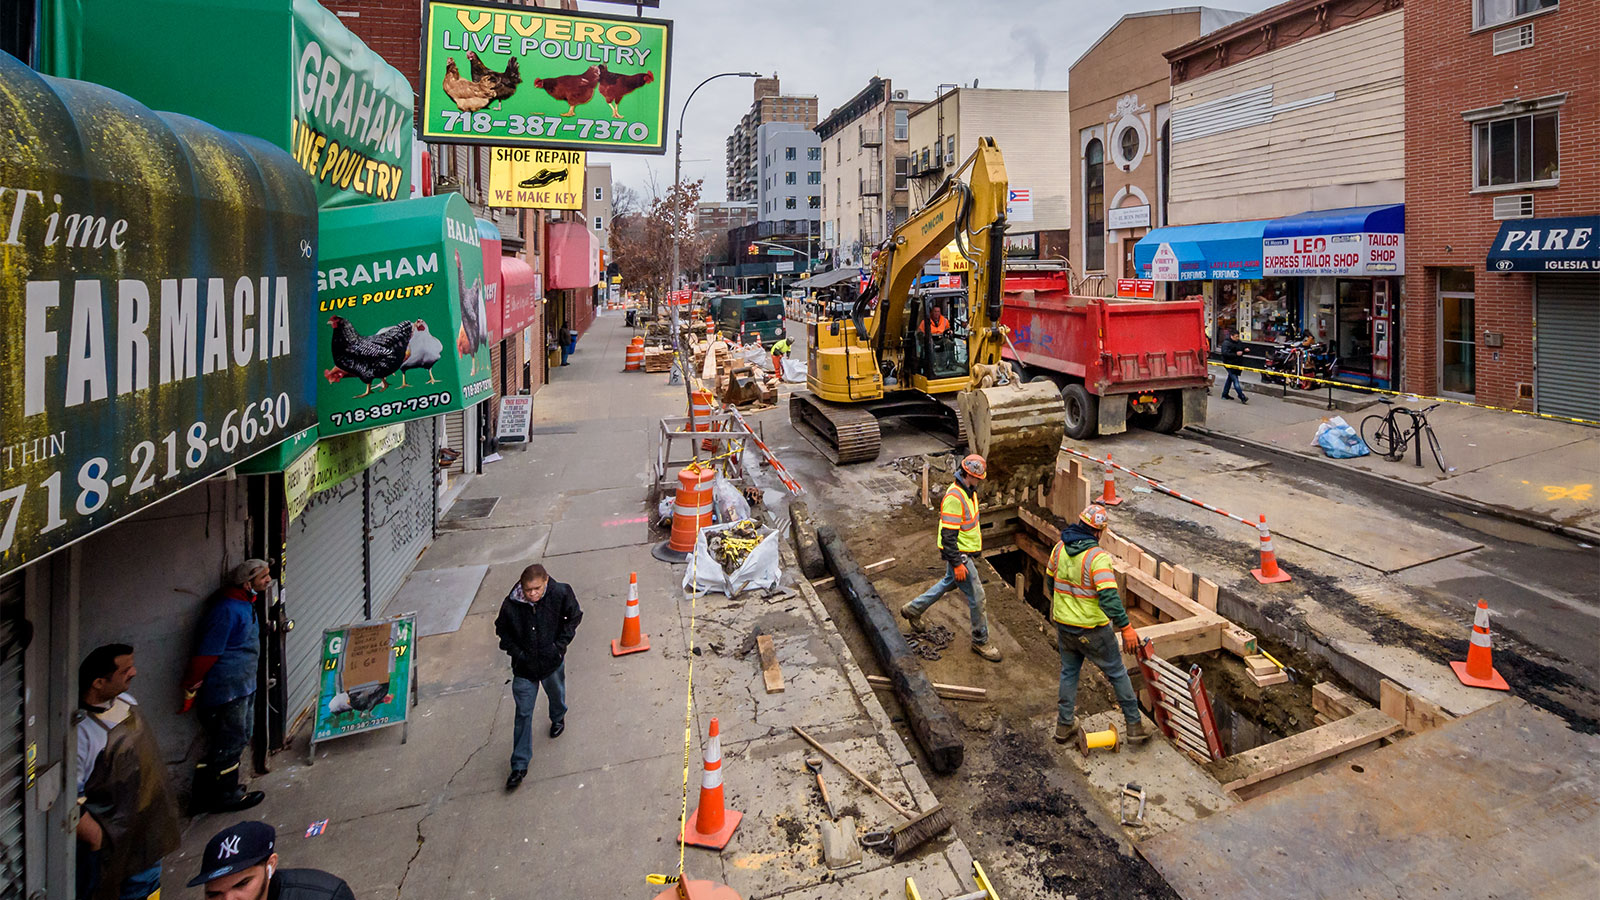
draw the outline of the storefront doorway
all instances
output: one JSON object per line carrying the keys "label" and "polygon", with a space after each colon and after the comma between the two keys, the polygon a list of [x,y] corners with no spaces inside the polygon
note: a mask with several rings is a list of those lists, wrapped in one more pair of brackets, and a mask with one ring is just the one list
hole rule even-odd
{"label": "storefront doorway", "polygon": [[1336,284],[1336,326],[1335,341],[1341,369],[1368,375],[1372,375],[1372,324],[1373,282],[1369,279],[1339,279]]}
{"label": "storefront doorway", "polygon": [[1475,395],[1475,316],[1474,274],[1471,269],[1438,269],[1439,373],[1439,387],[1442,393],[1469,396]]}

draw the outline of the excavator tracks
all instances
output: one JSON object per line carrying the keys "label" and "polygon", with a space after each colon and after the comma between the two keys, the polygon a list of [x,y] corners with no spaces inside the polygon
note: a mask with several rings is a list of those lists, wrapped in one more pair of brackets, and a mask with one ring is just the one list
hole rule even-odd
{"label": "excavator tracks", "polygon": [[796,392],[789,397],[790,421],[803,436],[827,456],[835,466],[876,460],[880,448],[880,430],[877,418],[868,410],[823,401],[808,392]]}

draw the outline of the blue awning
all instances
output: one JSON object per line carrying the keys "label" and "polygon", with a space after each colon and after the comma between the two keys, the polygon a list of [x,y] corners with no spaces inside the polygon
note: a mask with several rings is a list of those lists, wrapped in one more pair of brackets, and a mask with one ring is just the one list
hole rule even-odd
{"label": "blue awning", "polygon": [[1361,233],[1404,234],[1404,204],[1391,204],[1312,211],[1268,221],[1264,231],[1264,238],[1276,238]]}
{"label": "blue awning", "polygon": [[1268,277],[1291,276],[1394,276],[1404,271],[1404,204],[1389,204],[1313,211],[1267,221],[1263,241],[1263,272]]}
{"label": "blue awning", "polygon": [[1487,257],[1487,267],[1494,272],[1569,272],[1573,273],[1600,272],[1600,215],[1514,220],[1503,222]]}
{"label": "blue awning", "polygon": [[1262,242],[1266,220],[1163,227],[1150,231],[1135,245],[1135,264],[1140,277],[1164,281],[1221,280],[1246,280],[1262,278]]}

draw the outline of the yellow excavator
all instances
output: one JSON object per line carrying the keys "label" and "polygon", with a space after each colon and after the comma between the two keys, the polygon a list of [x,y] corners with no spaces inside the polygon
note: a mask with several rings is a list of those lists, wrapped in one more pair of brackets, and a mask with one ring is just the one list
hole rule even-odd
{"label": "yellow excavator", "polygon": [[[1000,357],[1007,338],[1000,319],[1005,260],[1007,176],[1003,158],[992,138],[984,137],[973,154],[944,180],[923,207],[897,228],[872,256],[870,281],[846,310],[838,303],[810,328],[807,389],[790,396],[790,417],[796,428],[838,465],[875,460],[880,448],[879,418],[899,417],[934,422],[987,459],[993,494],[1004,497],[1017,489],[1045,483],[1053,475],[1066,424],[1059,389],[1048,383],[1025,384]],[[965,288],[917,288],[924,265],[952,242],[970,266]]]}

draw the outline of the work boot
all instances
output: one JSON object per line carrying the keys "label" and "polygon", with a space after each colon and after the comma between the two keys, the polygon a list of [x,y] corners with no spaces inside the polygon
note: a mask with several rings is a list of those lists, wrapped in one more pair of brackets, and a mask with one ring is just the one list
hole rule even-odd
{"label": "work boot", "polygon": [[1124,740],[1131,745],[1137,746],[1147,744],[1156,733],[1147,720],[1141,717],[1137,724],[1127,724]]}
{"label": "work boot", "polygon": [[973,652],[987,660],[998,663],[1002,660],[1002,652],[991,642],[978,643],[974,642],[971,646]]}
{"label": "work boot", "polygon": [[205,763],[196,763],[194,770],[190,796],[189,811],[191,816],[197,816],[211,811],[211,807],[215,794],[215,779],[209,765]]}
{"label": "work boot", "polygon": [[1059,744],[1066,744],[1073,740],[1076,736],[1080,727],[1076,716],[1071,723],[1058,723],[1055,729],[1054,736],[1055,742]]}
{"label": "work boot", "polygon": [[900,614],[910,625],[914,632],[921,633],[928,631],[928,627],[922,618],[922,615],[913,609],[912,603],[909,602],[900,608]]}
{"label": "work boot", "polygon": [[210,803],[210,811],[217,813],[235,812],[249,809],[261,803],[264,799],[264,791],[246,791],[239,783],[240,766],[236,765],[216,775],[215,790]]}

